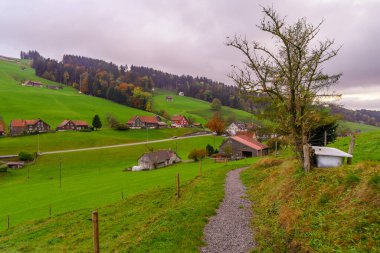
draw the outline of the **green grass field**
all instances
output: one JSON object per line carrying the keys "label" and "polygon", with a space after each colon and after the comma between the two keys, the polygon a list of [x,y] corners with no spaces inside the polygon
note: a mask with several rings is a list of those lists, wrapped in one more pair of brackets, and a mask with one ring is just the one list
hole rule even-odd
{"label": "green grass field", "polygon": [[[212,118],[214,111],[210,109],[210,103],[200,100],[193,98],[182,96],[176,95],[175,93],[163,90],[157,89],[154,91],[153,102],[154,110],[158,111],[162,109],[168,112],[170,116],[181,114],[186,116],[190,116],[194,117],[196,121],[202,123],[206,123],[208,119]],[[245,111],[239,110],[224,106],[222,106],[221,115],[226,118],[229,117],[235,117],[235,119],[240,121],[249,122],[253,121],[256,122],[256,118],[251,114]],[[173,100],[170,102],[166,101],[166,96],[172,96]]]}
{"label": "green grass field", "polygon": [[[0,204],[0,229],[5,227],[5,217],[9,214],[12,218],[12,225],[31,219],[46,217],[49,205],[52,205],[54,214],[85,208],[93,208],[111,203],[120,200],[122,191],[126,197],[160,186],[172,185],[177,172],[181,173],[183,182],[190,180],[198,174],[198,165],[193,163],[184,163],[162,169],[146,172],[123,172],[124,168],[137,164],[137,158],[149,149],[145,145],[110,149],[39,156],[36,163],[17,170],[11,170],[7,173],[0,173],[0,194],[2,200]],[[208,144],[218,146],[223,138],[209,136],[154,144],[148,146],[157,149],[170,148],[177,151],[181,158],[186,160],[189,151],[195,147],[204,147]],[[204,168],[209,169],[219,165],[209,161],[205,161]],[[62,165],[62,188],[59,187],[60,161]]]}
{"label": "green grass field", "polygon": [[338,131],[340,130],[349,129],[353,132],[354,132],[359,129],[362,133],[377,131],[380,131],[380,127],[373,126],[359,123],[346,121],[340,121],[339,123],[340,127],[339,125]]}
{"label": "green grass field", "polygon": [[[203,245],[203,229],[209,217],[215,214],[216,209],[224,195],[224,188],[225,174],[231,169],[238,167],[245,166],[243,161],[233,164],[213,164],[204,169],[201,177],[198,176],[198,168],[197,164],[188,165],[180,167],[163,169],[144,173],[145,180],[140,180],[143,185],[145,181],[151,181],[154,174],[155,184],[151,189],[130,197],[125,200],[120,200],[120,196],[116,192],[115,201],[119,196],[119,202],[110,205],[98,208],[99,216],[100,246],[101,252],[199,252],[199,247]],[[7,230],[0,231],[0,252],[92,252],[92,227],[90,219],[92,209],[86,208],[79,210],[32,221],[24,223]],[[185,173],[192,174],[191,179],[181,181],[181,197],[178,201],[176,197],[175,174],[178,170],[182,178]],[[156,186],[160,179],[168,181]],[[127,181],[126,189],[132,183]]]}
{"label": "green grass field", "polygon": [[[373,131],[371,132],[366,132],[356,135],[355,142],[353,162],[355,163],[365,161],[380,161],[380,131]],[[346,137],[342,138],[339,138],[333,143],[328,146],[335,147],[344,151],[347,152],[349,147],[349,144],[351,137]]]}

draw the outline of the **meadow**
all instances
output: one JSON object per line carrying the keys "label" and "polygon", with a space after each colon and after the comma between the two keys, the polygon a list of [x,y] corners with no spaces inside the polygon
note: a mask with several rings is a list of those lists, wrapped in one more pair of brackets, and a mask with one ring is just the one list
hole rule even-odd
{"label": "meadow", "polygon": [[[181,114],[187,116],[192,116],[198,122],[204,124],[211,118],[215,111],[211,110],[209,102],[204,101],[189,97],[181,96],[175,94],[175,93],[165,90],[157,89],[154,91],[153,102],[153,106],[156,111],[164,110],[171,116],[178,114]],[[247,122],[257,122],[256,118],[253,114],[240,110],[224,106],[223,105],[220,114],[225,118],[234,118],[237,120]],[[171,96],[173,100],[169,102],[165,100],[167,96]]]}
{"label": "meadow", "polygon": [[[9,172],[0,174],[0,194],[1,198],[0,207],[0,228],[4,229],[7,214],[11,216],[13,225],[31,219],[47,217],[50,204],[54,214],[85,208],[93,208],[121,200],[121,193],[126,197],[157,187],[175,184],[175,175],[179,172],[184,183],[194,178],[198,173],[198,164],[185,162],[163,169],[146,172],[124,172],[124,169],[137,164],[137,160],[143,153],[152,149],[175,149],[183,160],[187,160],[188,153],[195,147],[204,147],[208,144],[218,146],[223,141],[221,137],[208,136],[153,144],[148,147],[143,145],[128,147],[58,154],[44,155],[39,157],[35,163],[18,170],[9,170]],[[221,165],[205,159],[203,167],[207,170]]]}

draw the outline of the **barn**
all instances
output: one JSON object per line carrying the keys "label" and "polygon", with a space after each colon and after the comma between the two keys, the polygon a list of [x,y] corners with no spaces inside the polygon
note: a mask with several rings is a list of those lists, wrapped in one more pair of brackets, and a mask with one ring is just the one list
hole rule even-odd
{"label": "barn", "polygon": [[222,143],[219,149],[221,154],[227,155],[230,151],[233,158],[252,157],[263,156],[269,154],[269,149],[266,145],[259,142],[255,139],[251,137],[244,135],[238,135],[236,136],[230,137]]}
{"label": "barn", "polygon": [[157,150],[157,151],[146,153],[139,158],[138,161],[138,165],[140,166],[144,169],[149,169],[149,170],[168,166],[177,163],[181,161],[180,157],[176,154],[176,152],[169,150]]}

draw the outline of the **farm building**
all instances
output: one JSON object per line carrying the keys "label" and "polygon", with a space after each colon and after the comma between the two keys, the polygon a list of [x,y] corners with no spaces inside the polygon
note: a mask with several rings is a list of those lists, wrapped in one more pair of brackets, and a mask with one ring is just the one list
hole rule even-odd
{"label": "farm building", "polygon": [[171,120],[172,124],[172,127],[182,128],[183,127],[188,127],[189,125],[189,123],[186,117],[182,115],[177,115],[173,116]]}
{"label": "farm building", "polygon": [[133,129],[144,128],[158,128],[159,126],[159,124],[158,124],[161,120],[162,119],[158,116],[133,116],[127,123],[129,127]]}
{"label": "farm building", "polygon": [[0,119],[0,136],[4,136],[5,134],[5,125],[4,121]]}
{"label": "farm building", "polygon": [[166,96],[166,101],[168,102],[172,102],[173,98],[172,96]]}
{"label": "farm building", "polygon": [[41,83],[40,82],[27,80],[27,81],[22,84],[23,86],[36,87],[43,87],[43,84]]}
{"label": "farm building", "polygon": [[315,162],[316,166],[320,168],[333,167],[338,167],[342,165],[343,165],[344,159],[345,158],[352,158],[352,155],[335,148],[328,147],[324,147],[312,146],[312,148],[314,152]]}
{"label": "farm building", "polygon": [[138,159],[138,165],[142,167],[144,169],[154,169],[168,166],[177,163],[181,161],[180,157],[176,154],[176,152],[169,150],[159,150],[154,152],[146,153]]}
{"label": "farm building", "polygon": [[255,139],[245,135],[235,135],[237,136],[230,137],[222,143],[219,149],[221,154],[223,154],[227,156],[230,155],[234,158],[248,157],[252,157],[268,155],[269,151],[268,147],[266,145],[259,142]]}
{"label": "farm building", "polygon": [[30,120],[25,120],[15,119],[17,120],[12,120],[10,124],[10,135],[13,136],[19,135],[32,133],[36,132],[40,133],[42,132],[46,132],[50,130],[50,125],[47,124],[47,123],[40,119]]}
{"label": "farm building", "polygon": [[89,127],[89,126],[87,122],[82,120],[65,120],[57,127],[57,131],[73,130],[77,130],[88,129]]}
{"label": "farm building", "polygon": [[8,167],[8,168],[15,169],[23,168],[25,164],[23,161],[16,161],[14,162],[8,162],[6,163]]}

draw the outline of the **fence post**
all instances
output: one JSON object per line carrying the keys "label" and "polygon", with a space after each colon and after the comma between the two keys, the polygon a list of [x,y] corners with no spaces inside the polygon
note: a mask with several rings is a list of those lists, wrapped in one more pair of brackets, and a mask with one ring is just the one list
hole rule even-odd
{"label": "fence post", "polygon": [[49,217],[51,217],[52,213],[52,208],[50,204],[49,206]]}
{"label": "fence post", "polygon": [[121,192],[121,197],[123,201],[124,198],[124,194],[125,193]]}
{"label": "fence post", "polygon": [[11,228],[10,227],[10,217],[11,216],[7,215],[7,229]]}
{"label": "fence post", "polygon": [[177,174],[177,199],[181,198],[180,197],[180,177],[178,172]]}
{"label": "fence post", "polygon": [[202,160],[200,160],[199,163],[199,175],[202,176]]}
{"label": "fence post", "polygon": [[98,219],[98,213],[97,211],[93,211],[92,214],[93,233],[93,241],[94,253],[99,253],[99,236]]}
{"label": "fence post", "polygon": [[[352,155],[353,155],[354,148],[355,142],[355,137],[356,136],[352,135],[349,145],[349,148],[348,153]],[[352,159],[353,158],[349,157],[347,159],[347,164],[352,164]]]}
{"label": "fence post", "polygon": [[306,144],[303,147],[304,163],[303,167],[304,167],[305,172],[309,172],[310,170],[311,165],[310,156],[310,145]]}

